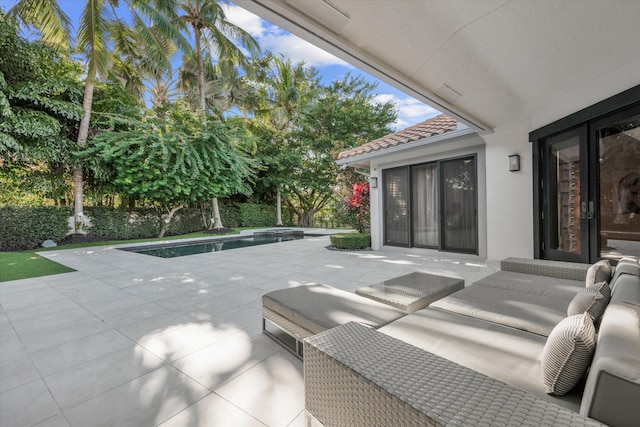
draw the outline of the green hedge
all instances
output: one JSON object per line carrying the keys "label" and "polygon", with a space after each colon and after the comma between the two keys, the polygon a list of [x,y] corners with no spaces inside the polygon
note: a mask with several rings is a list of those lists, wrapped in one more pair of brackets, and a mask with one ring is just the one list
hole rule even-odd
{"label": "green hedge", "polygon": [[[73,215],[73,208],[67,207],[0,206],[0,251],[18,251],[38,248],[44,240],[50,239],[58,243],[65,237],[68,231],[68,218]],[[109,240],[125,240],[156,237],[161,229],[164,211],[159,209],[139,209],[132,211],[102,207],[86,207],[84,211],[91,221],[91,227],[87,230],[91,234],[98,235]],[[220,212],[223,225],[230,228],[245,227],[267,227],[276,225],[276,211],[274,206],[244,203],[236,205],[221,205]],[[196,208],[183,208],[176,213],[165,235],[178,235],[203,230],[201,210]]]}
{"label": "green hedge", "polygon": [[68,229],[67,219],[73,214],[72,208],[65,208],[46,206],[33,207],[29,206],[1,206],[0,211],[0,251],[17,251],[37,248],[44,241],[48,239],[58,242],[63,239]]}
{"label": "green hedge", "polygon": [[151,209],[131,211],[102,207],[86,207],[85,212],[91,221],[91,226],[88,231],[90,233],[99,235],[111,240],[126,240],[153,237],[157,237],[161,226],[161,212]]}
{"label": "green hedge", "polygon": [[277,221],[277,215],[275,206],[258,204],[242,203],[239,207],[241,223],[242,227],[271,227],[276,225]]}
{"label": "green hedge", "polygon": [[233,204],[228,205],[222,205],[219,207],[220,211],[221,220],[224,226],[230,228],[234,228],[241,227],[241,218],[240,211],[238,206]]}
{"label": "green hedge", "polygon": [[365,249],[371,246],[371,237],[369,233],[339,233],[330,235],[330,239],[332,246],[338,249],[348,249],[352,250],[357,249]]}

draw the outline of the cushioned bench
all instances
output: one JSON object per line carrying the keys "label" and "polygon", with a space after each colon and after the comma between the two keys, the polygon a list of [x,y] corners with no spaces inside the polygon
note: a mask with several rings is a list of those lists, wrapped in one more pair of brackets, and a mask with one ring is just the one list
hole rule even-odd
{"label": "cushioned bench", "polygon": [[273,338],[282,343],[280,339],[268,330],[266,326],[267,320],[279,327],[296,340],[295,349],[296,355],[302,357],[302,349],[301,340],[334,327],[351,322],[355,322],[373,328],[379,328],[408,314],[403,311],[385,304],[322,284],[315,284],[277,290],[266,294],[262,296],[263,309],[263,332]]}

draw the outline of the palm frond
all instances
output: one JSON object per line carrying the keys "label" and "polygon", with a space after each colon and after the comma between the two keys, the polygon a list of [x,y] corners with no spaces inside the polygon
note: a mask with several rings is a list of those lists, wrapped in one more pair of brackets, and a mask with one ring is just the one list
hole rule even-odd
{"label": "palm frond", "polygon": [[35,28],[41,32],[43,41],[58,50],[66,52],[70,51],[71,28],[70,19],[60,7],[57,1],[21,0],[9,10],[8,15],[17,20],[26,26]]}

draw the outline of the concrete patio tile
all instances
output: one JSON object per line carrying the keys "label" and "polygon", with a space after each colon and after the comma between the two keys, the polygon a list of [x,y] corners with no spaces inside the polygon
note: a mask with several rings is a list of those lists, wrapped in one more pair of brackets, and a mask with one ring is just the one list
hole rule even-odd
{"label": "concrete patio tile", "polygon": [[161,427],[218,427],[222,426],[229,427],[265,427],[266,425],[251,416],[216,394],[212,393],[200,401],[186,409],[159,426]]}
{"label": "concrete patio tile", "polygon": [[265,345],[259,345],[245,338],[235,335],[231,335],[226,338],[171,363],[175,367],[204,386],[213,391],[229,381],[235,378],[278,351],[272,347]]}
{"label": "concrete patio tile", "polygon": [[49,391],[42,380],[40,379],[21,386],[0,394],[0,426],[28,426],[36,424],[54,416],[59,413],[58,406],[52,397]]}
{"label": "concrete patio tile", "polygon": [[261,306],[261,298],[265,291],[261,289],[253,288],[246,288],[225,294],[225,298],[233,301],[235,305],[250,304],[260,302],[260,308]]}
{"label": "concrete patio tile", "polygon": [[157,369],[163,365],[162,360],[138,345],[132,345],[87,362],[45,377],[45,381],[60,406],[64,410],[71,408]]}
{"label": "concrete patio tile", "polygon": [[102,314],[131,307],[138,306],[147,302],[145,299],[139,297],[127,295],[123,291],[119,291],[117,295],[109,299],[98,300],[82,304],[86,309],[98,316]]}
{"label": "concrete patio tile", "polygon": [[193,304],[181,308],[176,311],[185,314],[197,321],[204,321],[209,320],[214,317],[222,315],[235,309],[236,307],[231,300],[224,297],[212,297],[210,298],[206,298]]}
{"label": "concrete patio tile", "polygon": [[45,327],[19,336],[29,352],[34,352],[55,346],[84,337],[107,330],[109,326],[96,317],[92,317],[84,320],[52,327]]}
{"label": "concrete patio tile", "polygon": [[118,425],[127,426],[152,426],[160,424],[177,414],[206,396],[210,391],[170,366],[164,366],[147,374],[70,409],[65,412],[71,426],[84,427],[90,425],[94,427],[109,427]]}
{"label": "concrete patio tile", "polygon": [[63,414],[60,413],[50,418],[37,424],[33,427],[70,427],[69,424]]}
{"label": "concrete patio tile", "polygon": [[123,348],[132,346],[134,343],[131,339],[112,329],[108,329],[104,331],[64,343],[60,345],[36,352],[32,353],[31,357],[43,377],[58,372],[63,371]]}
{"label": "concrete patio tile", "polygon": [[64,300],[68,297],[58,291],[48,286],[40,289],[36,292],[29,292],[25,291],[19,292],[14,292],[7,295],[3,294],[3,300],[2,304],[5,311],[8,313],[12,311],[17,311],[22,309],[44,304],[49,304],[54,303],[60,300]]}
{"label": "concrete patio tile", "polygon": [[113,323],[113,327],[135,341],[142,340],[147,336],[161,332],[168,328],[174,330],[179,327],[186,327],[194,322],[192,318],[181,313],[170,311],[165,313],[160,314],[132,322],[120,323]]}
{"label": "concrete patio tile", "polygon": [[149,334],[143,339],[139,341],[139,344],[154,354],[166,361],[171,361],[181,358],[229,336],[229,332],[217,329],[211,325],[203,322],[204,323],[194,323],[181,327],[170,327],[158,332]]}
{"label": "concrete patio tile", "polygon": [[81,309],[80,305],[65,297],[64,298],[53,302],[39,304],[37,305],[15,309],[5,310],[7,317],[13,322],[17,322],[29,319],[36,319],[42,316],[46,316],[50,314],[58,313],[63,311],[77,309]]}
{"label": "concrete patio tile", "polygon": [[142,304],[113,310],[101,313],[97,316],[104,321],[114,324],[121,324],[133,322],[145,319],[172,311],[167,308],[152,302],[146,302]]}
{"label": "concrete patio tile", "polygon": [[238,407],[269,426],[274,427],[280,426],[285,427],[293,421],[304,408],[304,384],[302,362],[285,351],[281,351],[260,363],[242,375],[216,390],[217,393]]}
{"label": "concrete patio tile", "polygon": [[40,379],[40,375],[29,357],[23,356],[0,363],[0,394]]}
{"label": "concrete patio tile", "polygon": [[305,410],[303,409],[298,415],[291,423],[286,426],[288,427],[307,427],[306,425],[305,414]]}
{"label": "concrete patio tile", "polygon": [[163,306],[173,310],[178,310],[184,307],[192,305],[201,302],[205,302],[213,298],[208,295],[206,290],[199,292],[183,289],[184,291],[183,293],[170,297],[157,300],[154,301],[155,303]]}
{"label": "concrete patio tile", "polygon": [[55,327],[61,325],[72,323],[95,317],[92,313],[79,306],[73,308],[39,316],[23,320],[13,321],[12,323],[14,328],[19,335],[27,334],[35,332],[41,329],[45,326],[49,328]]}
{"label": "concrete patio tile", "polygon": [[186,294],[186,290],[172,283],[148,282],[143,284],[122,289],[128,294],[136,296],[149,301],[155,301]]}
{"label": "concrete patio tile", "polygon": [[11,325],[0,326],[0,363],[1,363],[26,355],[28,353],[22,342],[14,331]]}
{"label": "concrete patio tile", "polygon": [[254,307],[243,305],[226,313],[216,316],[209,320],[216,328],[234,331],[238,331],[251,328],[257,328],[261,327],[262,315],[261,309]]}

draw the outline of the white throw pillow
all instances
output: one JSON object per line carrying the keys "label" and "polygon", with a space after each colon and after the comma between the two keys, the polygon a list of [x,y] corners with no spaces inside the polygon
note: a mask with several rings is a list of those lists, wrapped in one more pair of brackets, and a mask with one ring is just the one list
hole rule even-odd
{"label": "white throw pillow", "polygon": [[604,259],[597,262],[590,266],[587,272],[586,277],[586,286],[588,287],[600,282],[605,281],[609,283],[612,277],[612,267],[608,259]]}
{"label": "white throw pillow", "polygon": [[544,347],[541,360],[543,376],[543,381],[546,387],[546,392],[555,395],[563,395],[570,391],[580,380],[590,365],[596,343],[596,331],[591,316],[586,312],[582,314],[568,317],[559,322],[551,332]]}

